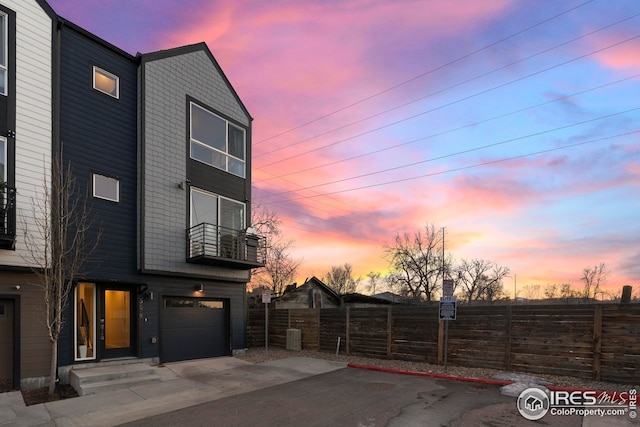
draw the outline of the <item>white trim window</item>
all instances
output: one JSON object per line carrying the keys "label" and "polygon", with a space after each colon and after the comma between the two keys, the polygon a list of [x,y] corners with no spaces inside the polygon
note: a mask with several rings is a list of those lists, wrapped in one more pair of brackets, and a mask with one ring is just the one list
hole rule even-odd
{"label": "white trim window", "polygon": [[8,75],[8,16],[4,13],[0,12],[0,95],[7,95]]}
{"label": "white trim window", "polygon": [[100,68],[96,66],[93,66],[93,88],[114,98],[119,99],[119,77]]}
{"label": "white trim window", "polygon": [[92,178],[93,184],[93,197],[111,201],[115,202],[119,202],[119,181],[118,179],[94,173]]}
{"label": "white trim window", "polygon": [[190,153],[191,158],[245,179],[246,139],[245,130],[232,124],[226,120],[196,104],[191,101],[190,106]]}

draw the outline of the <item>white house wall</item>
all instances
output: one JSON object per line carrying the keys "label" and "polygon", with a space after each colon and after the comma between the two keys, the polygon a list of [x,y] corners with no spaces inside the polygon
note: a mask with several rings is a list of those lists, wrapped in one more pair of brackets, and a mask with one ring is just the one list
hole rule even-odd
{"label": "white house wall", "polygon": [[32,208],[32,200],[42,199],[43,195],[42,188],[45,181],[49,183],[52,145],[52,20],[34,0],[0,0],[0,3],[16,12],[16,131],[15,180],[17,193],[16,198],[17,213],[16,218],[16,251],[0,250],[0,265],[30,266],[24,235],[25,225],[30,231],[35,231],[35,221],[39,214]]}

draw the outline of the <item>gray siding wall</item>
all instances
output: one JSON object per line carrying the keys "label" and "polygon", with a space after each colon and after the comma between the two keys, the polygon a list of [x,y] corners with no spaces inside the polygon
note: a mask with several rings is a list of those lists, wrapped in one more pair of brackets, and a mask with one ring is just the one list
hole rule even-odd
{"label": "gray siding wall", "polygon": [[[187,179],[189,122],[187,97],[191,97],[219,111],[235,121],[249,128],[250,119],[205,50],[196,50],[168,57],[143,62],[142,76],[143,92],[143,116],[141,153],[143,164],[142,174],[143,186],[141,195],[143,204],[141,237],[142,245],[141,268],[145,271],[158,271],[224,278],[246,282],[249,278],[249,271],[220,268],[186,263],[186,232],[189,222],[189,194],[188,187],[182,190],[177,185]],[[220,172],[211,167],[211,180],[215,180]]]}

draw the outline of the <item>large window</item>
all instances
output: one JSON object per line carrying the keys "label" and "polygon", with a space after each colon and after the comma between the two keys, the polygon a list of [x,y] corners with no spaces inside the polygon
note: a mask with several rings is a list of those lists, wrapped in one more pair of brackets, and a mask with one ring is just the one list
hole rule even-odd
{"label": "large window", "polygon": [[218,226],[229,230],[240,231],[244,229],[245,217],[245,204],[194,188],[191,189],[191,227],[204,223],[214,226]]}
{"label": "large window", "polygon": [[191,158],[244,178],[245,174],[245,131],[211,112],[193,103],[190,103],[190,146]]}
{"label": "large window", "polygon": [[0,94],[7,95],[7,70],[8,62],[7,58],[8,54],[8,34],[7,15],[0,12]]}
{"label": "large window", "polygon": [[78,283],[75,293],[75,339],[76,345],[75,356],[75,360],[90,359],[94,359],[96,354],[95,349],[96,325],[95,284],[89,283]]}
{"label": "large window", "polygon": [[191,223],[190,248],[191,256],[208,255],[235,259],[243,255],[243,240],[241,236],[245,226],[245,204],[197,189],[191,188]]}
{"label": "large window", "polygon": [[115,98],[119,98],[119,78],[113,74],[112,74],[95,66],[93,68],[93,88],[99,91],[111,96]]}

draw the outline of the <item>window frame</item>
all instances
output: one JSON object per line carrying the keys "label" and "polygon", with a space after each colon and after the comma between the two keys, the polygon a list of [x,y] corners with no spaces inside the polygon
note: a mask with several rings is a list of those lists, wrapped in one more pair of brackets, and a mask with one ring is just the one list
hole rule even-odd
{"label": "window frame", "polygon": [[[120,99],[120,77],[93,64],[92,70],[92,83],[93,89],[99,92],[107,95],[115,99]],[[103,76],[108,78],[112,78],[115,82],[115,95],[104,90],[100,88],[96,84],[96,76],[97,72]]]}
{"label": "window frame", "polygon": [[[96,172],[92,172],[92,196],[95,198],[112,202],[119,203],[120,201],[120,180],[119,178],[103,174]],[[116,184],[116,197],[115,199],[102,195],[98,195],[96,192],[96,177],[105,178],[108,180],[113,180]]]}
{"label": "window frame", "polygon": [[[189,155],[191,159],[242,178],[246,180],[247,168],[247,132],[246,128],[227,119],[198,103],[190,100],[189,105]],[[193,135],[194,131],[193,126],[193,107],[198,108],[204,112],[209,114],[225,123],[225,133],[224,137],[225,147],[223,151],[195,138]],[[230,127],[240,131],[242,134],[242,145],[243,158],[238,157],[230,153]],[[198,148],[210,151],[214,155],[223,156],[224,160],[224,168],[214,164],[216,162],[209,162],[200,158],[194,157],[194,145]],[[232,165],[242,165],[242,170],[239,174]]]}
{"label": "window frame", "polygon": [[217,224],[211,224],[220,227],[225,227],[221,225],[222,219],[222,213],[221,211],[223,199],[242,206],[242,219],[241,217],[242,224],[240,228],[236,229],[236,231],[241,231],[245,229],[246,225],[246,217],[247,207],[245,203],[226,197],[220,195],[194,186],[190,187],[189,200],[189,219],[190,227],[194,227],[202,223],[194,224],[193,221],[193,193],[197,192],[216,199],[216,210]]}
{"label": "window frame", "polygon": [[2,78],[2,87],[0,91],[0,95],[8,96],[8,82],[9,66],[8,61],[9,51],[9,33],[8,29],[9,23],[9,19],[8,14],[1,10],[0,11],[0,20],[3,21],[3,33],[2,35],[3,39],[2,41],[4,46],[2,47],[4,55],[0,59],[0,69],[3,73]]}
{"label": "window frame", "polygon": [[8,152],[8,141],[6,137],[0,135],[0,146],[1,144],[0,153],[4,162],[2,163],[3,167],[2,174],[0,174],[0,181],[7,183],[8,175],[8,158],[7,160]]}

